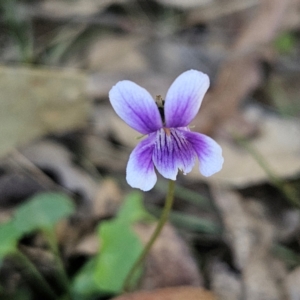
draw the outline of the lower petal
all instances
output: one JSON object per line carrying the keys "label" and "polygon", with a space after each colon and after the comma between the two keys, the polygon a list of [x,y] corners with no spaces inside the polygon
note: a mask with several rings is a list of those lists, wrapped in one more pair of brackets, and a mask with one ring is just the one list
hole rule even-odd
{"label": "lower petal", "polygon": [[191,171],[195,163],[195,153],[193,148],[188,142],[185,138],[181,130],[172,128],[170,129],[162,129],[156,132],[156,139],[155,146],[153,154],[153,161],[155,166],[160,174],[164,177],[172,180],[176,180],[178,169],[182,170],[184,174],[185,174]]}
{"label": "lower petal", "polygon": [[126,171],[126,179],[129,185],[134,188],[138,188],[144,191],[147,191],[153,188],[157,180],[157,177],[154,169],[154,165],[152,161],[152,157],[155,143],[155,134],[152,134],[145,139],[140,142],[132,152],[129,158]]}
{"label": "lower petal", "polygon": [[194,132],[185,131],[184,134],[186,138],[193,147],[198,157],[200,164],[200,170],[201,174],[207,177],[212,175],[218,172],[222,169],[222,164],[223,166],[224,159],[222,155],[222,148],[211,138],[203,134],[198,133]]}

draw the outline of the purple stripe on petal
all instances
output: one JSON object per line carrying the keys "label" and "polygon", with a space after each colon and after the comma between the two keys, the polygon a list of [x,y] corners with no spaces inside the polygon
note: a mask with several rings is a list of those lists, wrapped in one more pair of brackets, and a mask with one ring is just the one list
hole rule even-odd
{"label": "purple stripe on petal", "polygon": [[109,94],[110,101],[115,111],[121,119],[122,119],[130,126],[136,130],[143,134],[148,134],[162,128],[162,122],[159,111],[154,100],[151,96],[145,89],[134,83],[126,80],[118,82],[110,91]]}
{"label": "purple stripe on petal", "polygon": [[184,137],[182,131],[172,128],[167,130],[162,129],[156,132],[156,139],[155,146],[153,154],[153,161],[155,166],[160,174],[164,177],[170,179],[175,180],[179,169],[185,174],[191,171],[195,163],[195,157],[196,155],[193,148]]}
{"label": "purple stripe on petal", "polygon": [[204,96],[209,86],[209,79],[207,75],[201,72],[194,70],[190,70],[181,74],[173,83],[169,89],[166,96],[164,108],[166,127],[184,127],[188,125],[194,118],[198,112]]}
{"label": "purple stripe on petal", "polygon": [[222,164],[223,166],[224,159],[222,155],[222,148],[211,138],[203,134],[198,133],[194,132],[185,131],[184,134],[186,138],[193,147],[198,157],[200,164],[200,170],[201,174],[207,177],[212,175],[218,172],[222,169]]}
{"label": "purple stripe on petal", "polygon": [[129,158],[126,171],[126,179],[129,185],[134,188],[138,188],[144,191],[147,191],[153,188],[157,180],[157,177],[154,169],[154,165],[152,161],[152,157],[155,143],[155,134],[152,134],[140,142],[132,152]]}

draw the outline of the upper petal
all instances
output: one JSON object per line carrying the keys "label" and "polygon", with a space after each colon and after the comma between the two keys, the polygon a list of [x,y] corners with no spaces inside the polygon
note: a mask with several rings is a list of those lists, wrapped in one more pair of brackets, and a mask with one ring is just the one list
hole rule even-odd
{"label": "upper petal", "polygon": [[212,175],[218,172],[222,169],[222,164],[223,166],[224,159],[222,155],[222,148],[211,138],[203,134],[198,133],[194,132],[185,131],[184,134],[186,138],[193,147],[198,157],[200,164],[199,171],[200,169],[201,174],[207,177]]}
{"label": "upper petal", "polygon": [[155,134],[153,134],[141,141],[132,152],[129,158],[126,171],[126,178],[129,185],[135,188],[138,188],[144,191],[147,191],[153,188],[157,180],[157,177],[154,169],[154,165],[152,159],[155,141]]}
{"label": "upper petal", "polygon": [[124,80],[119,82],[110,90],[109,95],[110,101],[115,111],[119,116],[122,119],[130,126],[136,130],[143,134],[147,134],[155,131],[162,127],[162,122],[159,111],[154,100],[148,92],[143,88],[131,81]]}
{"label": "upper petal", "polygon": [[191,171],[195,163],[195,158],[196,154],[192,146],[188,142],[185,138],[181,130],[172,128],[170,129],[161,129],[156,133],[156,137],[155,146],[153,154],[153,161],[155,166],[160,174],[164,177],[169,179],[176,180],[178,169],[182,170],[184,174],[185,174]]}
{"label": "upper petal", "polygon": [[166,96],[164,108],[166,127],[183,127],[188,125],[194,118],[198,112],[204,96],[209,86],[209,77],[205,74],[201,72],[194,70],[190,70],[181,74],[173,83],[169,89]]}

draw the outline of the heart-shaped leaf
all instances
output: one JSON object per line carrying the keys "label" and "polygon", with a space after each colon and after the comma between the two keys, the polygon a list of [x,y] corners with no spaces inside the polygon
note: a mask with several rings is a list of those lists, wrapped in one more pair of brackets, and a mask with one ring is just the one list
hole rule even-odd
{"label": "heart-shaped leaf", "polygon": [[39,229],[44,230],[51,230],[59,220],[66,217],[70,215],[74,212],[74,205],[69,197],[63,194],[57,193],[43,193],[35,196],[31,199],[25,203],[20,206],[16,211],[14,217],[13,223],[16,228],[24,233],[28,233]]}

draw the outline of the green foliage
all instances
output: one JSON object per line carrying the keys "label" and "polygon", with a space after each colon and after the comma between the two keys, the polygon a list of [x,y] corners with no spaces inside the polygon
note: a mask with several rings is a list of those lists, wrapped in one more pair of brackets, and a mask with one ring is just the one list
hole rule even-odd
{"label": "green foliage", "polygon": [[287,247],[279,244],[275,244],[272,249],[274,254],[278,256],[285,264],[289,269],[292,269],[298,267],[300,264],[300,257],[298,253]]}
{"label": "green foliage", "polygon": [[120,209],[119,213],[118,214],[118,219],[122,220],[122,221],[131,223],[141,221],[154,221],[155,219],[152,215],[147,212],[144,207],[142,201],[142,194],[139,192],[132,192],[125,198],[124,203]]}
{"label": "green foliage", "polygon": [[287,32],[282,34],[275,40],[275,47],[279,52],[283,54],[287,54],[291,52],[295,47],[296,43],[296,39],[294,35],[295,34],[289,33],[291,32]]}
{"label": "green foliage", "polygon": [[[72,286],[72,293],[75,299],[91,299],[95,296],[105,293],[120,293],[126,276],[135,261],[143,249],[143,246],[139,238],[133,229],[132,225],[139,221],[153,221],[154,219],[144,208],[142,202],[142,194],[136,192],[129,195],[125,200],[116,218],[113,220],[102,222],[98,229],[99,238],[101,242],[101,252],[92,259],[87,262],[86,264],[74,278]],[[18,240],[24,235],[39,230],[46,232],[52,231],[54,226],[59,220],[72,214],[74,210],[74,206],[68,197],[62,194],[56,193],[43,193],[35,196],[19,207],[18,207],[12,220],[0,226],[0,260],[9,254],[13,254],[17,249]],[[141,275],[141,269],[137,274],[136,279]]]}
{"label": "green foliage", "polygon": [[96,271],[94,275],[101,286],[101,289],[108,292],[115,293],[121,292],[122,286],[127,274],[141,252],[143,248],[141,241],[131,228],[130,224],[124,222],[124,220],[117,219],[112,221],[106,222],[99,229],[99,233],[102,243],[101,255],[99,255],[96,261]]}
{"label": "green foliage", "polygon": [[94,259],[91,259],[86,263],[75,277],[73,281],[72,288],[72,295],[74,296],[71,298],[75,300],[92,299],[94,295],[97,296],[101,293],[99,285],[96,279],[93,275],[95,273],[96,267],[96,258],[92,258]]}
{"label": "green foliage", "polygon": [[70,199],[64,195],[56,193],[44,193],[35,196],[19,207],[16,211],[13,219],[5,223],[0,225],[0,260],[4,258],[8,254],[15,252],[18,241],[23,235],[36,230],[53,229],[54,226],[60,219],[69,215],[75,210]]}
{"label": "green foliage", "polygon": [[6,25],[9,29],[10,33],[19,49],[20,54],[20,58],[23,62],[28,63],[32,62],[33,56],[33,32],[29,20],[26,21],[19,17],[18,9],[17,5],[18,1],[16,0],[1,0],[0,5],[1,10],[2,8],[3,16],[3,20]]}
{"label": "green foliage", "polygon": [[[142,202],[142,197],[141,193],[133,192],[125,200],[116,218],[113,220],[102,222],[98,228],[98,232],[101,243],[101,251],[93,260],[93,264],[89,261],[81,270],[77,275],[73,283],[73,291],[79,299],[86,299],[96,292],[98,288],[98,293],[110,293],[115,294],[121,292],[122,286],[126,276],[135,261],[142,251],[143,246],[139,238],[133,229],[132,225],[139,221],[153,221],[154,219],[144,208]],[[141,269],[136,276],[136,281],[141,274]]]}
{"label": "green foliage", "polygon": [[1,224],[0,229],[0,261],[8,254],[13,252],[16,250],[16,246],[19,238],[21,237],[22,233],[16,229],[12,221],[3,224]]}
{"label": "green foliage", "polygon": [[70,199],[65,195],[58,193],[43,193],[35,196],[29,201],[28,201],[22,205],[16,210],[13,223],[16,228],[24,233],[28,233],[37,230],[51,230],[59,220],[70,215],[74,212],[74,206]]}

